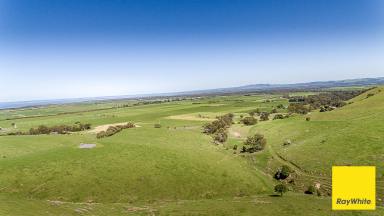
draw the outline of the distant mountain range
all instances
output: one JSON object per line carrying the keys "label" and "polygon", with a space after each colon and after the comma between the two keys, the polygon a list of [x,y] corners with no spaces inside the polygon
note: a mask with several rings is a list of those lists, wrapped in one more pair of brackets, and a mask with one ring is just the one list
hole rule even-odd
{"label": "distant mountain range", "polygon": [[164,93],[154,94],[132,95],[111,96],[103,97],[96,97],[80,98],[66,99],[44,100],[25,101],[9,102],[0,102],[0,109],[19,108],[26,107],[41,106],[53,104],[61,104],[94,101],[128,99],[148,98],[161,97],[173,96],[196,95],[219,94],[225,94],[245,92],[258,92],[267,91],[290,90],[303,90],[320,89],[336,87],[364,86],[373,85],[384,85],[384,77],[380,77],[376,78],[370,78],[352,79],[333,81],[323,81],[303,83],[287,84],[255,84],[236,87],[222,88],[204,90],[188,91],[182,92]]}

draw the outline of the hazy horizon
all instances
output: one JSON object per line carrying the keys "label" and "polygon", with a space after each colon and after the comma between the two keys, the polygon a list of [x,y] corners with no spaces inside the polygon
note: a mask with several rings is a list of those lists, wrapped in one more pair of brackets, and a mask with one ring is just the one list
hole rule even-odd
{"label": "hazy horizon", "polygon": [[106,95],[92,96],[78,97],[56,98],[44,98],[28,100],[6,101],[0,101],[0,105],[1,103],[5,104],[10,103],[28,102],[47,101],[73,100],[88,101],[88,99],[107,100],[116,98],[117,99],[123,99],[120,97],[127,97],[124,99],[134,98],[144,96],[159,96],[169,94],[169,95],[187,92],[185,93],[192,92],[205,91],[221,89],[227,89],[239,87],[243,87],[251,85],[281,85],[300,84],[313,83],[317,82],[340,81],[350,80],[367,79],[384,78],[384,77],[357,77],[359,78],[354,78],[339,80],[316,80],[305,82],[280,83],[251,83],[235,86],[227,86],[215,87],[203,89],[199,89],[183,90],[171,92],[152,92],[140,94],[133,94],[111,95]]}
{"label": "hazy horizon", "polygon": [[374,77],[382,77],[384,69],[384,34],[383,3],[377,0],[365,1],[359,0],[347,1],[343,0],[310,2],[302,0],[286,1],[230,1],[224,0],[192,1],[182,0],[156,1],[152,0],[102,1],[61,1],[57,0],[47,1],[5,0],[0,2],[0,102],[112,96],[176,92],[230,87],[261,83],[274,84],[296,83]]}

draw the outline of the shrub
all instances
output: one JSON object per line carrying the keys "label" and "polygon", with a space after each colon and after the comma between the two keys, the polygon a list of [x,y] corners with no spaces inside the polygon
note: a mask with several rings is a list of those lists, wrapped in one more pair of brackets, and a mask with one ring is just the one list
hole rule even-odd
{"label": "shrub", "polygon": [[271,113],[277,113],[278,112],[276,108],[272,109]]}
{"label": "shrub", "polygon": [[102,131],[96,134],[96,136],[98,139],[111,136],[123,130],[123,129],[132,128],[136,126],[132,123],[128,123],[124,125],[113,126],[107,127],[109,128],[105,131]]}
{"label": "shrub", "polygon": [[275,173],[274,178],[278,180],[283,180],[289,177],[289,176],[292,172],[291,168],[285,165],[284,165]]}
{"label": "shrub", "polygon": [[225,122],[226,125],[229,126],[231,125],[233,121],[234,115],[233,113],[227,113],[229,114],[224,114],[226,115],[215,117],[219,120]]}
{"label": "shrub", "polygon": [[217,142],[224,143],[227,139],[228,137],[227,130],[223,128],[220,129],[220,130],[215,133],[213,137],[215,139],[213,140]]}
{"label": "shrub", "polygon": [[162,127],[161,124],[157,123],[155,125],[154,123],[154,128],[161,128]]}
{"label": "shrub", "polygon": [[324,105],[326,106],[321,106],[320,108],[320,112],[325,112],[334,110],[336,107],[328,106],[330,105]]}
{"label": "shrub", "polygon": [[283,146],[291,145],[292,142],[290,142],[292,141],[288,139],[284,141]]}
{"label": "shrub", "polygon": [[257,123],[257,119],[253,117],[246,117],[242,119],[241,118],[241,122],[245,125],[255,125]]}
{"label": "shrub", "polygon": [[40,134],[49,134],[51,131],[51,129],[44,125],[39,125],[41,126],[38,126],[37,130],[39,133]]}
{"label": "shrub", "polygon": [[255,110],[253,110],[248,113],[251,117],[254,117],[256,113]]}
{"label": "shrub", "polygon": [[282,114],[276,114],[273,119],[274,120],[279,119],[283,119],[286,117]]}
{"label": "shrub", "polygon": [[261,121],[265,121],[269,120],[269,113],[267,112],[262,112],[260,115],[260,119]]}
{"label": "shrub", "polygon": [[368,93],[366,98],[368,98],[374,96],[374,94],[372,93]]}
{"label": "shrub", "polygon": [[5,135],[9,135],[12,136],[17,135],[28,135],[26,133],[19,131],[15,131],[17,132],[10,132]]}
{"label": "shrub", "polygon": [[278,107],[276,108],[280,109],[284,109],[285,108],[283,104],[280,104],[276,106]]}
{"label": "shrub", "polygon": [[259,134],[255,134],[255,135],[247,137],[246,142],[245,140],[244,145],[242,151],[242,152],[246,152],[251,153],[263,150],[265,148],[266,144],[266,140],[263,135]]}
{"label": "shrub", "polygon": [[306,189],[305,194],[315,194],[317,190],[313,185],[309,185],[311,186],[308,186],[307,191]]}
{"label": "shrub", "polygon": [[106,135],[105,131],[100,131],[102,132],[98,132],[96,135],[97,139],[104,138]]}
{"label": "shrub", "polygon": [[274,187],[274,191],[280,194],[280,196],[283,196],[283,193],[287,192],[288,190],[287,186],[284,184],[279,184]]}

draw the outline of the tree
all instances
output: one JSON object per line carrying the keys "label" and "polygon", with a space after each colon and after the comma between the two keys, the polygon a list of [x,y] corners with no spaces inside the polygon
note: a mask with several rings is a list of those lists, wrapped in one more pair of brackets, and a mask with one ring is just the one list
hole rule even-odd
{"label": "tree", "polygon": [[283,193],[287,192],[288,190],[287,186],[283,184],[279,184],[275,186],[274,189],[275,192],[280,193],[280,196],[283,196]]}
{"label": "tree", "polygon": [[269,113],[267,112],[262,112],[260,115],[260,119],[261,121],[265,121],[269,120]]}
{"label": "tree", "polygon": [[241,122],[245,125],[255,125],[257,123],[257,119],[253,117],[246,117],[242,119],[241,118]]}
{"label": "tree", "polygon": [[245,140],[242,152],[247,152],[251,153],[263,150],[265,148],[266,144],[266,140],[263,135],[259,134],[255,134],[255,135],[247,137],[246,142]]}

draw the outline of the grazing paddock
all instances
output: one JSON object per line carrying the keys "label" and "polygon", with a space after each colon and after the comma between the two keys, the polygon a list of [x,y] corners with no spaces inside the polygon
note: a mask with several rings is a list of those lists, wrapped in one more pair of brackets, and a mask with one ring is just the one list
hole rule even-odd
{"label": "grazing paddock", "polygon": [[[3,130],[15,123],[21,132],[40,125],[72,125],[78,122],[89,122],[94,129],[77,133],[27,136],[0,136],[0,215],[145,215],[149,214],[172,215],[187,213],[211,215],[251,215],[255,212],[265,215],[354,215],[348,212],[335,213],[330,211],[330,198],[325,193],[320,197],[305,195],[303,188],[312,183],[329,189],[330,167],[334,164],[375,164],[378,169],[378,181],[384,181],[383,152],[382,144],[384,131],[382,130],[383,92],[376,89],[373,96],[362,95],[352,99],[353,103],[330,112],[320,113],[316,110],[307,115],[296,114],[286,119],[272,120],[274,113],[269,116],[270,121],[260,121],[254,125],[246,126],[240,122],[241,118],[249,116],[249,112],[258,108],[263,112],[270,112],[278,106],[288,106],[288,102],[281,95],[219,96],[190,101],[174,101],[158,104],[144,104],[120,107],[110,102],[104,104],[76,104],[9,111],[0,111],[0,116],[22,114],[27,117],[10,120],[2,119],[0,125]],[[225,143],[213,143],[211,135],[202,133],[202,126],[227,113],[234,113],[233,122],[227,129],[228,139]],[[282,197],[273,197],[273,187],[277,182],[272,176],[281,165],[286,165],[294,169],[295,185],[290,185],[291,191]],[[262,133],[267,141],[265,149],[254,153],[240,153],[247,137],[256,133]],[[109,137],[97,139],[96,134],[113,126],[123,125],[129,122],[137,122],[136,128],[121,131]],[[359,212],[359,215],[383,215],[383,209],[379,206],[377,212]],[[277,112],[286,115],[288,110],[282,108]],[[289,144],[284,145],[285,140],[290,140]],[[155,129],[154,124],[162,125]],[[384,190],[378,189],[380,195]],[[310,121],[305,120],[310,115]]]}

